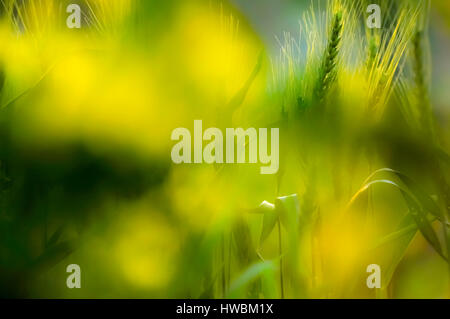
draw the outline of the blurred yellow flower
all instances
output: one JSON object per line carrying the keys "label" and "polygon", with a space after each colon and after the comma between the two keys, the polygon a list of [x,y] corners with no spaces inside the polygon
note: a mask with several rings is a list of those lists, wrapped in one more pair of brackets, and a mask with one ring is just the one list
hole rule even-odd
{"label": "blurred yellow flower", "polygon": [[148,213],[148,208],[138,206],[136,207],[129,207],[116,226],[116,238],[112,239],[115,253],[114,260],[117,264],[125,279],[133,285],[138,287],[154,289],[161,288],[168,284],[175,269],[176,264],[175,255],[179,247],[179,242],[177,233],[169,223],[160,215],[152,213]]}

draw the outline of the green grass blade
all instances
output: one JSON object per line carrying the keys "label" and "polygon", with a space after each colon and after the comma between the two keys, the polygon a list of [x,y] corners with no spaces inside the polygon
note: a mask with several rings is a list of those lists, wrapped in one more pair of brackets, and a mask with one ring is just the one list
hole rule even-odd
{"label": "green grass blade", "polygon": [[276,269],[275,263],[272,261],[265,261],[263,262],[259,262],[254,264],[249,267],[237,278],[231,283],[230,289],[227,298],[238,298],[243,295],[243,290],[250,284],[265,274],[272,274]]}

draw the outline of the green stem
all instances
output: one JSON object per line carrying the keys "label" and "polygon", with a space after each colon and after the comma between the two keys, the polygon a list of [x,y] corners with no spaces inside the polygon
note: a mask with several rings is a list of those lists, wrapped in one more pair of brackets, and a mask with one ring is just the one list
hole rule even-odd
{"label": "green stem", "polygon": [[280,264],[280,283],[281,299],[284,299],[284,284],[283,267],[282,246],[282,242],[281,227],[280,220],[278,220],[277,224],[278,224],[279,246]]}
{"label": "green stem", "polygon": [[226,294],[226,277],[225,270],[226,272],[225,261],[225,236],[223,233],[221,247],[221,252],[222,256],[221,256],[223,268],[222,266],[222,298],[225,298]]}

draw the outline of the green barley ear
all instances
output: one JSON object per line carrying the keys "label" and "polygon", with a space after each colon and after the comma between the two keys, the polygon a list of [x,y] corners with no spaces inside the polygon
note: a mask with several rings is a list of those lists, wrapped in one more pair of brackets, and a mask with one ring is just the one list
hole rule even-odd
{"label": "green barley ear", "polygon": [[425,67],[424,38],[424,31],[417,31],[414,36],[412,41],[413,49],[413,62],[414,82],[416,86],[417,90],[418,98],[421,104],[424,105],[428,104],[428,92],[426,76],[425,71],[426,65]]}
{"label": "green barley ear", "polygon": [[420,3],[420,13],[414,34],[412,40],[412,69],[414,76],[414,84],[416,88],[416,97],[418,108],[419,122],[423,130],[431,139],[435,139],[433,117],[429,91],[430,68],[429,57],[429,44],[427,34],[431,4],[431,0],[425,0]]}
{"label": "green barley ear", "polygon": [[424,97],[428,96],[428,90],[426,89],[425,82],[424,63],[423,40],[424,34],[423,36],[423,31],[417,31],[413,39],[414,66],[413,65],[414,73],[415,83],[419,92],[419,96]]}
{"label": "green barley ear", "polygon": [[433,137],[433,131],[432,114],[427,82],[426,68],[427,68],[425,61],[425,36],[424,31],[418,31],[414,36],[412,43],[413,47],[413,62],[414,82],[416,87],[417,97],[420,107],[420,122],[424,130]]}
{"label": "green barley ear", "polygon": [[341,33],[343,25],[342,13],[340,11],[334,15],[333,23],[328,44],[324,55],[323,60],[319,74],[319,78],[316,86],[314,94],[317,102],[322,102],[326,96],[327,93],[330,89],[336,78],[336,71],[337,57],[338,57],[341,40]]}

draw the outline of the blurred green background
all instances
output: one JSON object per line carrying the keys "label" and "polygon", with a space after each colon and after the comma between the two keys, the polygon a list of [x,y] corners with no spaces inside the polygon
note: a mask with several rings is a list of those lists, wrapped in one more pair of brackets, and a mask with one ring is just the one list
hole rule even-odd
{"label": "blurred green background", "polygon": [[[80,1],[3,0],[0,27],[0,232],[0,296],[10,298],[446,298],[450,297],[448,216],[449,204],[449,151],[450,6],[445,0],[433,2],[429,13],[425,1],[380,2],[384,24],[380,34],[367,32],[364,23],[366,1],[313,1],[290,0],[230,1],[182,0],[88,0]],[[259,164],[174,165],[170,158],[172,130],[178,127],[192,128],[194,119],[202,119],[205,127],[280,127],[280,172],[275,175],[259,175]],[[332,83],[323,100],[315,96],[321,77],[324,82],[332,77],[323,76],[321,60],[330,52],[329,30],[340,13],[343,17]],[[65,7],[77,2],[83,10],[82,29],[67,29]],[[366,288],[366,266],[373,263],[382,265],[382,290]],[[82,289],[68,289],[66,283],[68,264],[80,264]],[[376,183],[365,188],[365,180],[378,169],[388,167],[405,175],[384,171],[377,180],[396,184]],[[367,66],[366,56],[372,41],[378,41],[373,66]],[[419,21],[429,14],[430,26],[422,29]],[[423,34],[423,42],[415,46],[416,34]],[[422,121],[431,106],[429,123]],[[259,206],[264,200],[274,205]]]}

